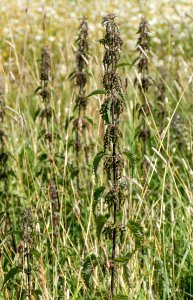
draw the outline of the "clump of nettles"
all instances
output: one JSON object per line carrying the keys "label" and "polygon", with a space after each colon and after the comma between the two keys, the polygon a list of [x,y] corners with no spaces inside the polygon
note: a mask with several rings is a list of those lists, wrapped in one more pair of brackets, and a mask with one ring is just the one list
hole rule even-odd
{"label": "clump of nettles", "polygon": [[88,98],[86,97],[85,90],[86,85],[87,81],[87,65],[89,53],[89,49],[88,28],[87,20],[84,16],[80,21],[79,32],[76,42],[78,48],[76,54],[76,70],[74,76],[76,80],[76,84],[78,88],[78,93],[75,100],[75,104],[74,109],[77,113],[77,117],[73,120],[73,128],[76,134],[75,141],[76,160],[77,172],[77,189],[79,193],[81,189],[80,186],[80,163],[79,165],[80,157],[80,151],[84,148],[86,164],[87,172],[87,177],[88,189],[90,185],[89,182],[89,147],[86,135],[86,129],[88,126],[88,122],[86,116],[86,110],[88,102]]}
{"label": "clump of nettles", "polygon": [[139,37],[137,43],[137,50],[139,54],[137,61],[138,61],[137,65],[139,76],[140,77],[135,79],[135,83],[136,83],[140,92],[142,99],[142,103],[141,110],[140,110],[143,116],[143,123],[142,128],[140,134],[140,136],[143,141],[143,155],[144,157],[142,163],[142,168],[145,176],[147,172],[147,161],[145,157],[147,153],[147,145],[150,134],[150,133],[146,125],[146,119],[149,114],[149,106],[147,100],[147,95],[151,82],[151,80],[149,76],[149,72],[148,67],[149,69],[148,55],[150,48],[150,36],[149,25],[146,19],[143,17],[141,20],[137,34],[139,34]]}

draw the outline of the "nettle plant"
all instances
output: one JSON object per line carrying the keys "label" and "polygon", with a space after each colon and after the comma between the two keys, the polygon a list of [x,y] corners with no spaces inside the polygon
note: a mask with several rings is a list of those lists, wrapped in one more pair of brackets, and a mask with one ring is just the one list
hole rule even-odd
{"label": "nettle plant", "polygon": [[150,132],[147,126],[147,119],[150,112],[150,104],[148,103],[147,96],[148,91],[151,84],[151,79],[149,75],[149,65],[148,56],[150,48],[150,44],[149,25],[146,19],[143,17],[141,20],[137,34],[139,34],[139,37],[137,43],[137,50],[139,54],[137,60],[138,78],[135,79],[135,84],[137,84],[141,97],[142,104],[140,110],[141,115],[142,113],[142,128],[139,136],[143,142],[143,155],[142,168],[144,176],[145,178],[147,174],[147,161],[146,157],[148,146],[148,141],[150,137]]}
{"label": "nettle plant", "polygon": [[[119,124],[126,105],[122,89],[121,79],[116,67],[120,58],[120,53],[123,42],[121,38],[118,26],[115,20],[116,16],[114,14],[110,14],[104,18],[102,24],[106,30],[106,35],[101,41],[105,49],[103,64],[105,72],[103,79],[103,83],[105,99],[100,108],[100,113],[104,121],[106,127],[104,137],[104,149],[95,156],[93,164],[94,171],[96,175],[101,160],[103,160],[104,168],[104,172],[107,177],[108,186],[101,186],[95,189],[94,196],[93,212],[95,216],[97,233],[99,240],[102,235],[108,241],[107,244],[109,265],[109,269],[108,273],[110,278],[110,286],[108,291],[103,295],[104,299],[117,299],[121,296],[123,300],[124,294],[118,294],[119,289],[117,285],[118,272],[116,272],[117,268],[122,264],[128,267],[128,262],[140,245],[142,240],[143,233],[142,226],[133,220],[129,220],[123,225],[122,222],[124,211],[124,204],[127,200],[125,188],[122,179],[122,175],[124,171],[125,162],[124,158],[131,159],[131,153],[127,150],[122,150],[122,140],[123,138]],[[124,249],[124,255],[117,257],[117,249],[120,249],[123,241],[123,236],[126,236],[128,227],[134,236],[135,242],[135,247],[131,244]],[[100,214],[98,204],[102,198],[104,205],[103,214]],[[83,267],[83,275],[88,272],[86,262]],[[129,296],[125,296],[125,300]]]}
{"label": "nettle plant", "polygon": [[40,134],[43,138],[47,145],[46,153],[41,154],[40,158],[43,158],[45,165],[43,174],[43,178],[45,177],[46,184],[48,184],[49,196],[51,203],[51,209],[53,232],[53,244],[56,251],[57,251],[57,244],[59,225],[59,208],[60,210],[59,199],[56,185],[55,162],[56,164],[55,158],[54,135],[55,131],[53,130],[52,121],[54,117],[54,113],[51,104],[51,88],[50,84],[51,80],[51,63],[50,50],[49,46],[44,46],[42,50],[41,58],[40,75],[40,79],[41,81],[40,86],[37,90],[38,94],[42,97],[42,107],[40,116],[43,127],[42,131]]}
{"label": "nettle plant", "polygon": [[81,190],[81,187],[83,184],[80,179],[80,169],[84,169],[80,165],[80,156],[84,150],[86,171],[87,180],[87,184],[88,190],[90,190],[89,169],[89,143],[87,135],[87,131],[91,120],[87,117],[86,113],[88,102],[88,98],[86,95],[86,86],[88,79],[88,68],[89,52],[89,48],[88,27],[87,20],[84,16],[80,21],[79,30],[78,36],[76,40],[77,49],[76,54],[76,70],[70,74],[69,79],[76,79],[77,93],[75,100],[74,109],[75,115],[71,117],[70,121],[73,121],[73,130],[75,134],[75,139],[74,144],[76,159],[76,170],[77,188],[78,194]]}
{"label": "nettle plant", "polygon": [[[0,198],[2,199],[0,207],[1,207],[2,214],[6,216],[5,221],[5,228],[4,228],[6,231],[11,224],[10,217],[10,198],[11,194],[10,189],[10,182],[11,176],[14,176],[14,173],[10,166],[10,160],[11,156],[8,150],[7,146],[8,142],[6,133],[5,112],[5,103],[3,91],[3,87],[1,85],[1,81],[0,84]],[[0,77],[0,81],[2,80]]]}

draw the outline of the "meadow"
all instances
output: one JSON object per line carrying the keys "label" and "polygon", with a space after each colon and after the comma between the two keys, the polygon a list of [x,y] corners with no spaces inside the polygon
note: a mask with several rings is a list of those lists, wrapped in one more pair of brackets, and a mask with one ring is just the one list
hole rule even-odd
{"label": "meadow", "polygon": [[2,0],[0,6],[0,226],[0,300],[54,300],[58,299],[73,300],[174,300],[193,299],[193,100],[193,0],[112,0],[89,0]]}

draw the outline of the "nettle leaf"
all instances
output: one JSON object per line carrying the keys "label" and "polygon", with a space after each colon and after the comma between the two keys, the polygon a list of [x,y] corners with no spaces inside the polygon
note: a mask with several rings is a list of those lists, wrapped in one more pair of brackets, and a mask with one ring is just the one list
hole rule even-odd
{"label": "nettle leaf", "polygon": [[87,287],[91,286],[90,285],[90,282],[91,276],[94,271],[94,270],[98,264],[97,257],[93,254],[86,258],[86,260],[84,262],[82,270],[82,276]]}
{"label": "nettle leaf", "polygon": [[75,118],[74,114],[73,116],[72,116],[68,119],[66,121],[65,125],[65,129],[66,131],[69,125]]}
{"label": "nettle leaf", "polygon": [[143,238],[143,228],[139,223],[132,220],[129,220],[127,224],[127,226],[130,230],[134,236],[135,238],[135,250],[136,250],[141,246]]}
{"label": "nettle leaf", "polygon": [[5,236],[12,235],[19,235],[17,236],[22,237],[23,233],[23,230],[10,230],[12,231],[8,231],[5,235]]}
{"label": "nettle leaf", "polygon": [[133,65],[130,63],[121,63],[119,64],[118,64],[114,67],[117,68],[129,66],[131,67]]}
{"label": "nettle leaf", "polygon": [[87,116],[83,117],[92,125],[94,125],[94,122],[92,118]]}
{"label": "nettle leaf", "polygon": [[34,93],[37,95],[39,95],[40,91],[42,90],[42,86],[38,86],[35,91]]}
{"label": "nettle leaf", "polygon": [[99,151],[101,152],[98,152],[94,159],[93,164],[93,168],[96,178],[97,176],[97,172],[99,164],[101,160],[105,154],[104,151]]}
{"label": "nettle leaf", "polygon": [[87,96],[85,97],[88,98],[94,95],[105,94],[106,94],[106,91],[104,90],[95,90],[92,92]]}
{"label": "nettle leaf", "polygon": [[37,290],[32,290],[32,295],[37,299],[41,299],[42,294],[41,290],[39,290],[35,289]]}
{"label": "nettle leaf", "polygon": [[96,217],[96,224],[97,236],[100,241],[100,239],[102,230],[106,222],[110,215],[108,214],[104,214],[106,215],[100,215]]}
{"label": "nettle leaf", "polygon": [[2,288],[6,285],[5,284],[17,274],[20,272],[22,272],[22,267],[18,266],[13,268],[12,268],[5,276]]}
{"label": "nettle leaf", "polygon": [[132,176],[133,178],[135,168],[136,166],[136,158],[135,157],[129,150],[125,149],[123,152],[123,153],[129,161],[131,163],[132,169]]}
{"label": "nettle leaf", "polygon": [[67,78],[69,80],[73,80],[76,76],[76,71],[72,71],[74,72],[71,72]]}
{"label": "nettle leaf", "polygon": [[134,253],[128,253],[126,256],[122,257],[118,257],[114,258],[114,260],[112,261],[119,263],[127,264],[128,262],[131,258],[133,254]]}
{"label": "nettle leaf", "polygon": [[7,212],[5,211],[1,212],[0,213],[0,224],[4,218],[5,217]]}
{"label": "nettle leaf", "polygon": [[96,300],[109,300],[109,295],[106,291],[102,290],[98,291],[97,291],[95,295],[96,298],[97,296]]}
{"label": "nettle leaf", "polygon": [[100,110],[100,115],[101,113],[102,118],[106,125],[109,124],[110,124],[108,112],[108,107],[102,107],[104,108]]}
{"label": "nettle leaf", "polygon": [[35,258],[40,258],[41,255],[40,252],[35,249],[31,249],[30,253],[31,255],[37,257]]}
{"label": "nettle leaf", "polygon": [[94,214],[95,212],[95,210],[99,200],[102,196],[104,192],[105,188],[104,186],[101,186],[97,188],[94,190],[93,196],[94,200],[92,208],[93,212]]}
{"label": "nettle leaf", "polygon": [[120,294],[116,295],[115,295],[114,299],[117,300],[128,300],[129,299],[128,296]]}

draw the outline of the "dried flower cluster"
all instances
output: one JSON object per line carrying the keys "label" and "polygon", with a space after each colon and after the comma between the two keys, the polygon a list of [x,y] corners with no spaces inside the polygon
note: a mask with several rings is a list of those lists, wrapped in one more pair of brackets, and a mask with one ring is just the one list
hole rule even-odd
{"label": "dried flower cluster", "polygon": [[45,119],[45,140],[47,140],[50,144],[52,141],[52,137],[49,126],[50,127],[49,123],[52,116],[52,111],[50,105],[51,92],[50,89],[49,85],[50,81],[50,70],[51,66],[50,51],[49,46],[45,46],[42,50],[41,58],[40,77],[41,82],[40,86],[37,90],[39,95],[42,97],[43,105],[44,106],[41,112],[42,123]]}

